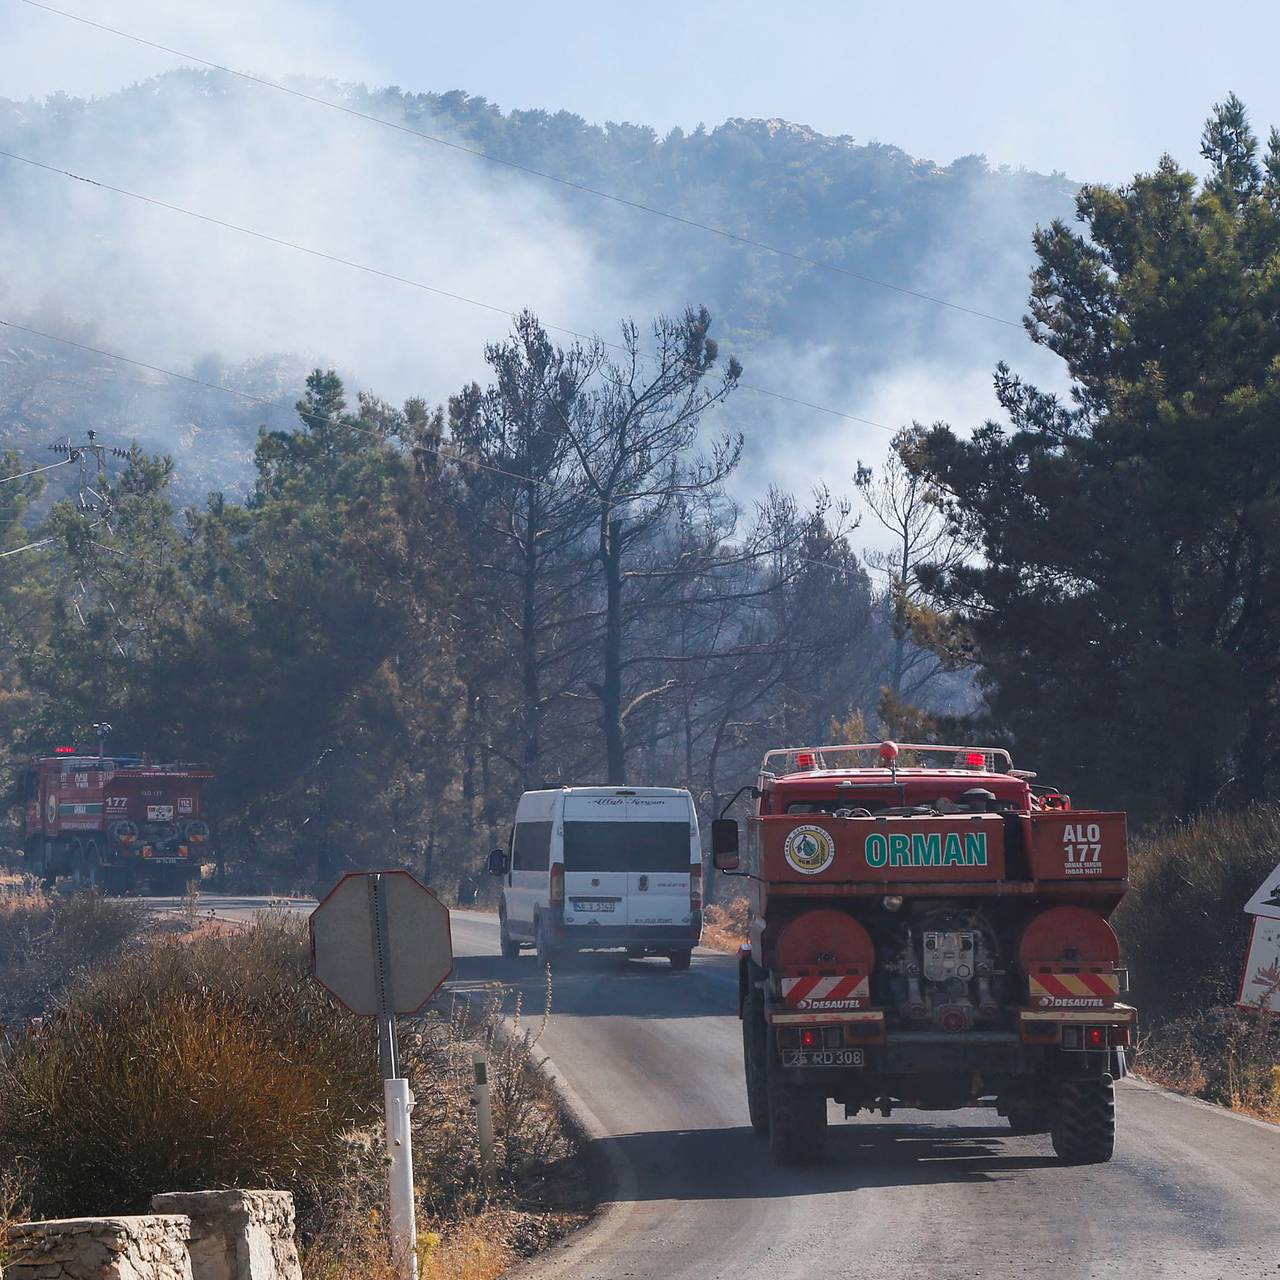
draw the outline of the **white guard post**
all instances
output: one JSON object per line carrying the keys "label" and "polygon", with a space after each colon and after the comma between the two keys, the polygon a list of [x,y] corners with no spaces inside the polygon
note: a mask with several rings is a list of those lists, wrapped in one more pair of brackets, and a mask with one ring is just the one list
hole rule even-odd
{"label": "white guard post", "polygon": [[483,1175],[486,1183],[492,1183],[495,1165],[494,1135],[491,1094],[488,1078],[488,1065],[486,1055],[477,1051],[473,1056],[474,1082],[474,1100],[476,1107],[477,1125]]}
{"label": "white guard post", "polygon": [[389,1172],[389,1192],[390,1222],[394,1261],[400,1274],[410,1280],[416,1280],[418,1274],[417,1241],[410,1118],[415,1099],[405,1078],[384,1079],[384,1094]]}

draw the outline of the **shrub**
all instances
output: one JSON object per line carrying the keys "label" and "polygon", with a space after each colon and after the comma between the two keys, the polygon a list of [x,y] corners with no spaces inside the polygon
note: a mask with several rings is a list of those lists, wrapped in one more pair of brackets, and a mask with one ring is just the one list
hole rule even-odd
{"label": "shrub", "polygon": [[1145,1020],[1155,1022],[1234,1003],[1248,939],[1249,923],[1241,908],[1280,857],[1280,806],[1267,805],[1236,813],[1214,813],[1135,842],[1131,859],[1131,889],[1114,918],[1131,972],[1135,1000]]}
{"label": "shrub", "polygon": [[1280,1119],[1280,1099],[1276,1091],[1276,1065],[1280,1060],[1280,1020],[1234,1009],[1251,924],[1241,908],[1276,863],[1280,846],[1280,806],[1268,805],[1233,813],[1214,813],[1134,842],[1131,860],[1131,889],[1114,917],[1132,975],[1133,994],[1144,1029],[1136,1061],[1137,1069],[1159,1082],[1206,1099]]}
{"label": "shrub", "polygon": [[[294,916],[264,917],[240,934],[158,938],[82,978],[34,1034],[10,1043],[0,1056],[0,1170],[22,1156],[32,1208],[41,1216],[139,1211],[156,1191],[232,1186],[285,1188],[294,1192],[312,1276],[377,1275],[386,1185],[381,1089],[373,1024],[337,1008],[308,975],[305,925]],[[502,991],[478,1009],[462,1003],[401,1025],[402,1063],[418,1101],[413,1116],[416,1173],[423,1221],[449,1223],[490,1214],[493,1250],[481,1250],[489,1268],[542,1242],[567,1202],[560,1170],[573,1155],[548,1084],[535,1069],[536,1036],[498,1037]],[[488,1047],[498,1153],[497,1175],[489,1186],[482,1180],[470,1085],[476,1045]],[[482,1237],[449,1234],[434,1265],[464,1246],[474,1254]]]}
{"label": "shrub", "polygon": [[747,930],[750,911],[747,899],[740,896],[723,903],[710,904],[706,909],[704,916],[703,944],[718,950],[733,952],[747,940]]}
{"label": "shrub", "polygon": [[339,1173],[342,1129],[369,1120],[380,1100],[375,1051],[366,1024],[336,1011],[306,975],[303,935],[293,922],[271,921],[234,938],[205,938],[189,943],[167,940],[126,955],[80,982],[35,1034],[13,1044],[0,1062],[0,1168],[21,1153],[30,1162],[32,1198],[40,1214],[86,1214],[143,1210],[153,1192],[219,1186],[291,1187],[303,1198]]}
{"label": "shrub", "polygon": [[13,1027],[38,1014],[78,976],[118,954],[146,931],[150,919],[139,903],[82,893],[66,898],[29,887],[19,892],[0,894],[0,1027]]}

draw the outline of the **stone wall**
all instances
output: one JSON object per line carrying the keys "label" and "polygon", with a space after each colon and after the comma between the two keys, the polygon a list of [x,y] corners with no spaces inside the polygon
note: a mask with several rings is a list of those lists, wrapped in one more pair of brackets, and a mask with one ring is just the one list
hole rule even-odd
{"label": "stone wall", "polygon": [[152,1198],[152,1209],[158,1214],[179,1214],[190,1218],[191,1228],[189,1248],[195,1280],[301,1280],[301,1268],[295,1241],[294,1204],[289,1192],[228,1190],[161,1194]]}
{"label": "stone wall", "polygon": [[292,1197],[288,1192],[227,1190],[156,1195],[149,1215],[53,1220],[28,1223],[12,1227],[3,1280],[301,1280]]}
{"label": "stone wall", "polygon": [[187,1248],[189,1221],[183,1216],[147,1215],[38,1221],[19,1225],[10,1229],[9,1253],[4,1280],[194,1280]]}

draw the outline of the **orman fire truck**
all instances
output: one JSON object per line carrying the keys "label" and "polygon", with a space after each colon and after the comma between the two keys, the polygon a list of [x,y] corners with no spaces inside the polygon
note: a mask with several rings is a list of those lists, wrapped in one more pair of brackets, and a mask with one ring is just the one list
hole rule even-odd
{"label": "orman fire truck", "polygon": [[59,748],[54,756],[33,758],[23,778],[25,862],[49,886],[60,876],[71,877],[76,886],[123,893],[144,887],[156,894],[182,893],[192,879],[199,879],[202,862],[211,858],[210,829],[204,813],[204,789],[214,775],[203,765],[155,763],[145,756],[88,754],[69,747]]}
{"label": "orman fire truck", "polygon": [[994,1106],[1017,1134],[1050,1133],[1057,1156],[1073,1165],[1110,1160],[1115,1136],[1114,1081],[1123,1076],[1136,1028],[1134,1009],[1118,1000],[1128,989],[1116,935],[1108,920],[1127,888],[1126,821],[1122,813],[1073,810],[1068,796],[1035,783],[1001,748],[881,743],[769,751],[752,792],[758,802],[741,852],[737,821],[723,816],[713,824],[713,860],[720,871],[743,876],[751,909],[748,943],[739,955],[739,1000],[750,1120],[779,1164],[807,1163],[822,1154],[830,1098],[846,1112]]}

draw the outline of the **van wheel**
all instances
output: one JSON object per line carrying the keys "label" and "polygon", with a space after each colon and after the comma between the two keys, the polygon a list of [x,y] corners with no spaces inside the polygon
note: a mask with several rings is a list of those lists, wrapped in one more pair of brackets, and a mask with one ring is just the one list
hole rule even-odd
{"label": "van wheel", "polygon": [[535,932],[537,961],[540,968],[553,967],[558,964],[561,958],[561,953],[550,940],[546,929],[541,919],[537,923]]}
{"label": "van wheel", "polygon": [[520,944],[510,938],[507,929],[507,923],[504,915],[500,919],[500,946],[501,954],[504,959],[511,960],[519,958],[520,952]]}
{"label": "van wheel", "polygon": [[673,951],[669,953],[670,964],[673,971],[684,971],[690,968],[692,954],[691,949],[686,948]]}

